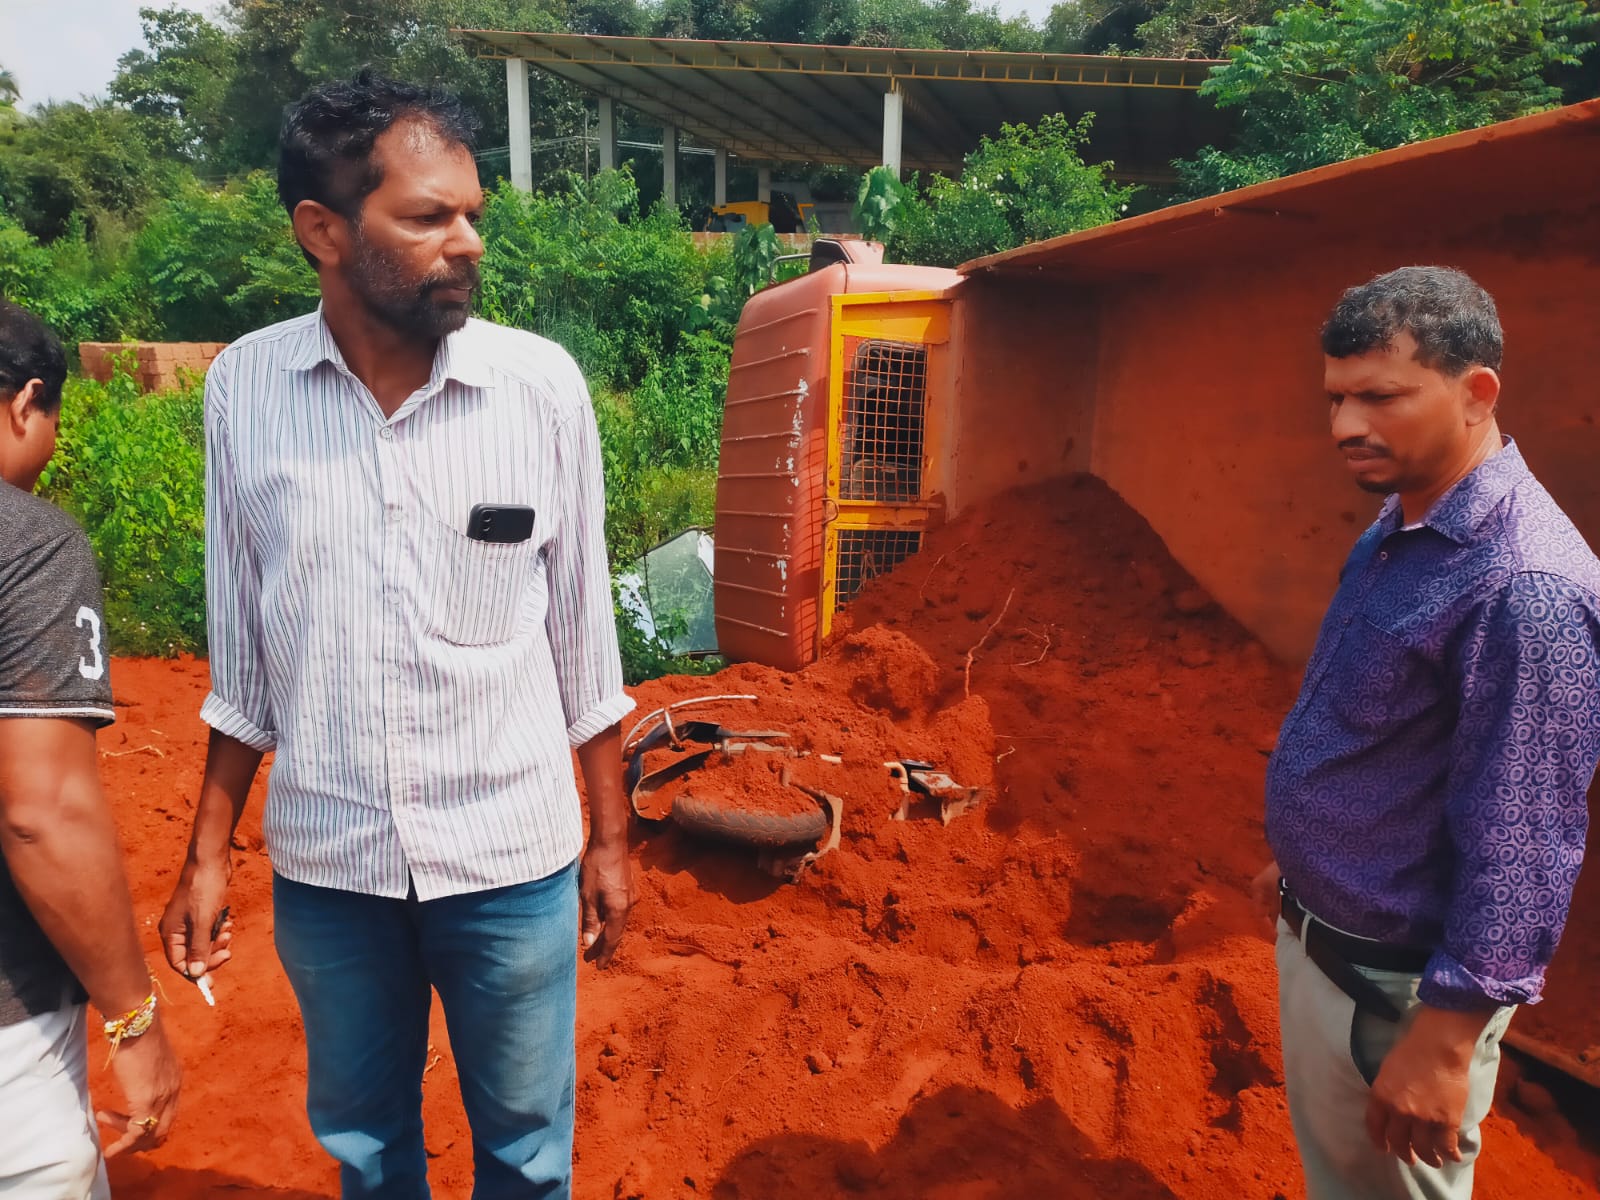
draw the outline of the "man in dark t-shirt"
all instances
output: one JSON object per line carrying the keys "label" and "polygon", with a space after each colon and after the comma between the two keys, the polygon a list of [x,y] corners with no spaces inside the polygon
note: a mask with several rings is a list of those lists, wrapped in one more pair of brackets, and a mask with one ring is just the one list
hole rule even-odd
{"label": "man in dark t-shirt", "polygon": [[14,305],[0,302],[0,1191],[10,1200],[98,1200],[109,1195],[87,1091],[86,998],[99,1009],[116,1044],[111,1066],[127,1102],[123,1113],[100,1114],[121,1135],[106,1154],[149,1148],[163,1141],[176,1106],[180,1072],[164,1033],[135,924],[112,816],[100,787],[94,730],[113,721],[99,580],[88,539],[70,517],[30,493],[53,451],[66,364],[59,342],[36,318]]}

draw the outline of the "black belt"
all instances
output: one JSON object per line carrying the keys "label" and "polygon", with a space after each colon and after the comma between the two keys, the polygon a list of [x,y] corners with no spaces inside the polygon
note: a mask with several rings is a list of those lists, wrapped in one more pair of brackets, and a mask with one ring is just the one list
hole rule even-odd
{"label": "black belt", "polygon": [[1431,955],[1429,951],[1414,947],[1385,944],[1343,933],[1309,915],[1284,885],[1280,887],[1282,917],[1292,933],[1303,940],[1307,955],[1325,975],[1360,1007],[1392,1021],[1399,1021],[1400,1010],[1380,987],[1358,971],[1357,967],[1415,975],[1423,974]]}

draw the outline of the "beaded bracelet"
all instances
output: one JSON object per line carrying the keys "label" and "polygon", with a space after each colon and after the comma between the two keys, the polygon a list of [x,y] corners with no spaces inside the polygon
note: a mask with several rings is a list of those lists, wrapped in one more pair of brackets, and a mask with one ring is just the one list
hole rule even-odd
{"label": "beaded bracelet", "polygon": [[105,1021],[103,1029],[111,1047],[108,1062],[114,1057],[122,1041],[139,1037],[148,1032],[154,1023],[157,1003],[156,995],[153,990],[141,1004],[119,1018]]}

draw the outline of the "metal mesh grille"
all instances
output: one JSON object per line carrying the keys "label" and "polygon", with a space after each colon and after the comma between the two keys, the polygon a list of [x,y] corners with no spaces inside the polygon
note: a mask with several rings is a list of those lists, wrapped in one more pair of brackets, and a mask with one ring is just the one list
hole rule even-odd
{"label": "metal mesh grille", "polygon": [[844,428],[840,468],[840,499],[891,502],[917,501],[921,493],[927,366],[927,346],[864,338],[856,343],[844,386]]}
{"label": "metal mesh grille", "polygon": [[836,610],[852,599],[866,581],[886,572],[919,550],[922,534],[920,530],[841,530],[838,534],[838,552],[835,603]]}

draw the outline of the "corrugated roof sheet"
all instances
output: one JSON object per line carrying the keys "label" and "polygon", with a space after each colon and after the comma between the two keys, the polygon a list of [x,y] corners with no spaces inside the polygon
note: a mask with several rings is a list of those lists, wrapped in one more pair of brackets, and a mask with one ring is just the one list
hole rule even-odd
{"label": "corrugated roof sheet", "polygon": [[876,165],[882,158],[883,95],[894,85],[906,94],[903,163],[907,169],[954,171],[981,136],[996,133],[1002,123],[1035,123],[1047,112],[1096,113],[1090,158],[1113,161],[1124,179],[1171,179],[1170,161],[1226,139],[1230,120],[1196,93],[1214,63],[1210,61],[782,44],[474,30],[454,31],[486,57],[523,58],[536,67],[689,133],[696,139],[755,159]]}

